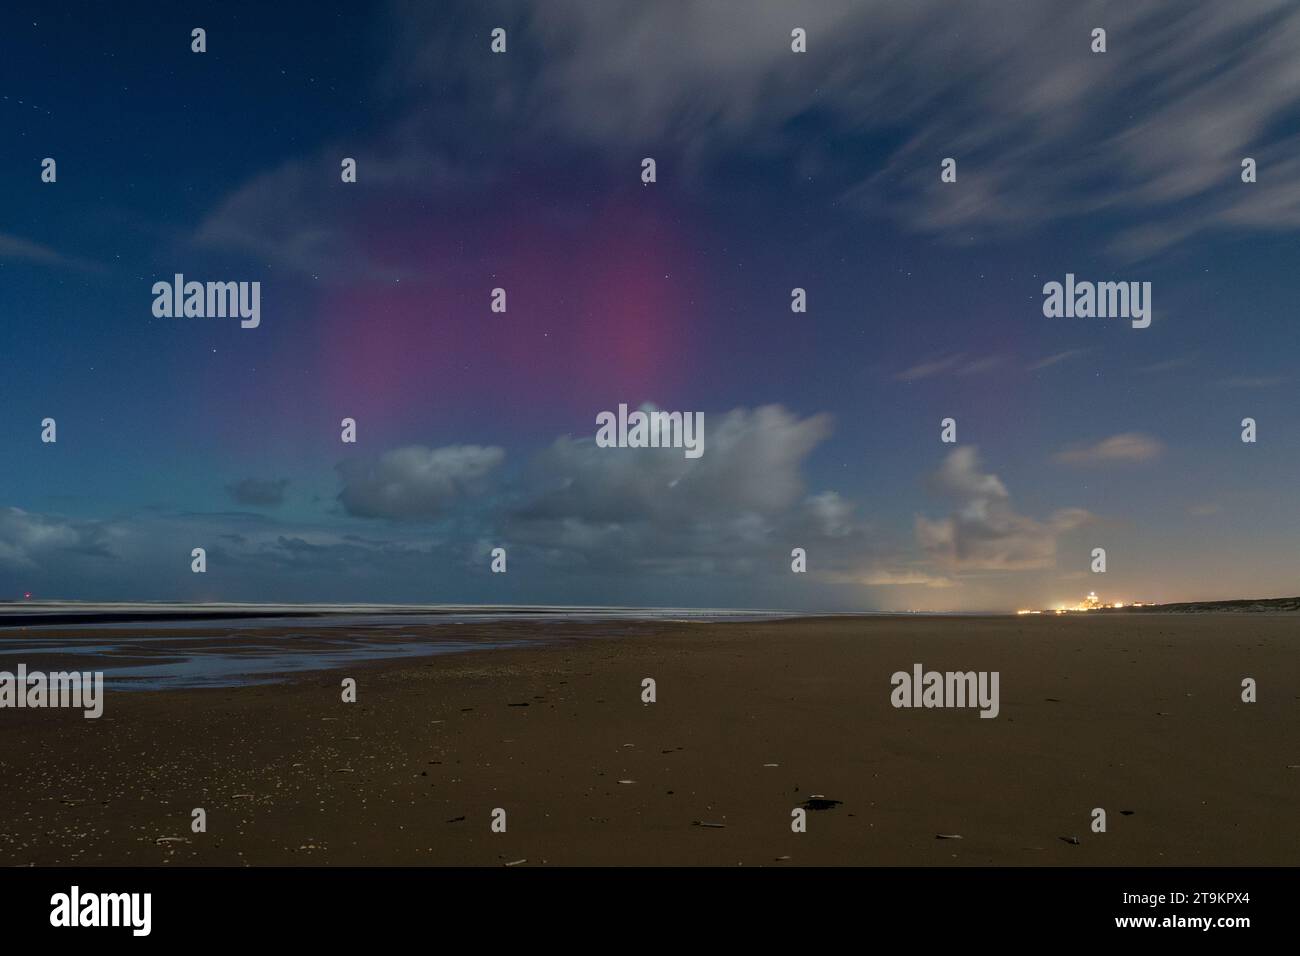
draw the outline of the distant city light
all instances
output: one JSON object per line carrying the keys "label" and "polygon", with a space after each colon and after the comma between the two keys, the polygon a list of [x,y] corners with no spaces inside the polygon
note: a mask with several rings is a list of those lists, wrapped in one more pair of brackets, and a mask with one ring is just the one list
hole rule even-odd
{"label": "distant city light", "polygon": [[1048,613],[1061,614],[1106,609],[1118,609],[1151,606],[1146,602],[1130,602],[1116,601],[1112,603],[1104,603],[1095,592],[1089,592],[1081,602],[1072,606],[1059,605],[1052,610],[1022,609],[1017,611],[1017,615],[1028,615]]}

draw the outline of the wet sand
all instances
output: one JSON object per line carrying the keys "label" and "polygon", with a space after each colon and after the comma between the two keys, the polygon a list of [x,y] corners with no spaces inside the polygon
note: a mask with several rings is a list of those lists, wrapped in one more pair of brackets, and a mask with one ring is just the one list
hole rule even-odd
{"label": "wet sand", "polygon": [[[423,865],[810,864],[1212,865],[1300,863],[1300,616],[1277,614],[1115,615],[1059,618],[832,618],[736,623],[569,624],[558,643],[373,663],[299,675],[273,686],[109,693],[102,719],[85,720],[78,711],[0,710],[0,865],[360,864]],[[1000,715],[981,720],[976,709],[894,709],[889,675],[917,663],[928,669],[1000,671]],[[807,833],[791,833],[791,811],[816,795],[841,803],[807,812]],[[464,627],[467,642],[500,638],[501,624]],[[1241,702],[1241,679],[1257,679],[1259,702]],[[1107,833],[1090,832],[1092,808],[1107,809]],[[358,702],[342,703],[340,681],[357,679]],[[206,809],[207,833],[191,833],[191,809]],[[657,681],[657,703],[641,703],[641,681]],[[506,833],[491,832],[493,808],[506,810]],[[545,635],[547,624],[530,623],[511,636]]]}

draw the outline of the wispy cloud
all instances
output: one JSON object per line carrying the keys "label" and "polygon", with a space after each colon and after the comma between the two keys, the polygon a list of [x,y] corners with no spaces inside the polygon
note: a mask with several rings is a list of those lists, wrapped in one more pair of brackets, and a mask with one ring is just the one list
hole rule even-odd
{"label": "wispy cloud", "polygon": [[[1105,25],[1122,49],[1098,57],[1087,50],[1096,15],[1085,4],[1029,4],[1014,19],[1003,16],[1005,0],[911,0],[906,4],[832,0],[793,6],[786,0],[753,0],[739,19],[728,4],[702,0],[649,4],[634,0],[550,0],[541,4],[504,0],[494,15],[466,12],[467,22],[503,23],[528,55],[511,55],[491,71],[448,29],[442,4],[393,3],[381,28],[400,38],[374,85],[397,117],[377,131],[368,150],[339,145],[294,158],[245,182],[212,210],[195,233],[200,244],[234,248],[322,278],[393,270],[355,237],[369,222],[337,204],[339,157],[359,159],[359,190],[380,188],[425,202],[446,200],[509,172],[475,157],[456,157],[444,133],[448,99],[430,92],[455,87],[518,138],[622,149],[628,142],[654,142],[699,170],[749,144],[788,157],[792,169],[836,138],[907,127],[911,131],[864,180],[843,182],[847,204],[953,241],[968,241],[973,232],[1017,232],[1049,222],[1108,211],[1134,219],[1120,224],[1113,249],[1124,256],[1147,257],[1207,229],[1273,231],[1300,230],[1300,133],[1280,121],[1300,110],[1300,8],[1284,0],[1248,0],[1212,5],[1153,2],[1109,9]],[[799,59],[788,50],[792,16],[807,30],[814,53]],[[1261,163],[1258,184],[1234,182],[1240,158],[1248,152]],[[939,183],[937,157],[959,158],[959,184]],[[812,116],[822,129],[817,137],[791,136],[792,123]],[[861,45],[875,36],[889,39],[864,58]],[[1099,180],[1113,185],[1103,193],[1089,187]]]}
{"label": "wispy cloud", "polygon": [[894,381],[915,381],[931,377],[951,370],[961,359],[961,355],[956,355],[919,363],[893,375]]}
{"label": "wispy cloud", "polygon": [[1164,444],[1153,437],[1132,431],[1109,437],[1094,444],[1075,447],[1058,452],[1053,459],[1059,463],[1075,465],[1098,465],[1118,462],[1135,463],[1150,462],[1160,457],[1164,450]]}
{"label": "wispy cloud", "polygon": [[12,259],[32,262],[47,266],[69,268],[87,272],[104,272],[104,267],[97,263],[76,257],[67,256],[48,246],[6,233],[0,233],[0,259]]}
{"label": "wispy cloud", "polygon": [[1187,355],[1164,360],[1140,367],[1136,370],[1142,373],[1153,374],[1193,366],[1196,357],[1192,355]]}
{"label": "wispy cloud", "polygon": [[1223,387],[1235,388],[1258,389],[1271,388],[1281,385],[1286,379],[1279,377],[1265,376],[1267,377],[1230,377],[1218,380],[1216,384]]}
{"label": "wispy cloud", "polygon": [[923,571],[910,569],[901,570],[877,569],[869,572],[859,579],[861,583],[869,586],[892,587],[921,587],[939,589],[958,587],[958,582],[950,577],[933,575]]}
{"label": "wispy cloud", "polygon": [[46,246],[8,234],[0,233],[0,257],[22,259],[50,264],[61,264],[65,261],[62,256],[50,247]]}
{"label": "wispy cloud", "polygon": [[1090,350],[1086,349],[1072,349],[1050,355],[1044,358],[1034,362],[1027,366],[1027,370],[1032,371],[1037,371],[1060,363],[1084,354]]}
{"label": "wispy cloud", "polygon": [[976,375],[992,371],[1002,364],[1003,358],[997,355],[991,355],[969,360],[964,354],[959,353],[921,362],[895,374],[893,380],[906,382],[917,381],[945,374],[966,375]]}
{"label": "wispy cloud", "polygon": [[[531,8],[519,1],[505,4],[541,55],[526,90],[508,97],[513,122],[603,144],[649,141],[683,149],[704,162],[747,142],[797,153],[815,148],[788,133],[794,119],[815,114],[829,136],[908,126],[912,132],[845,198],[867,211],[891,215],[909,227],[966,241],[973,231],[1012,230],[1108,210],[1133,216],[1114,247],[1127,255],[1149,255],[1206,229],[1292,230],[1300,227],[1300,132],[1284,121],[1300,107],[1300,8],[1288,0],[1238,0],[1230,4],[1184,4],[1175,0],[1110,6],[1104,19],[1112,49],[1102,56],[1090,53],[1088,41],[1098,17],[1088,4],[1024,4],[1008,19],[1004,0],[926,0],[873,4],[845,0],[792,4],[787,0],[753,0],[739,19],[729,5],[703,0],[648,5],[638,0],[552,0]],[[447,52],[424,5],[402,5],[408,34],[431,39],[404,47],[405,66],[398,71],[411,89],[430,89]],[[789,29],[796,22],[807,29],[812,52],[800,62],[788,52]],[[946,155],[960,159],[959,186],[939,183],[936,161]],[[1259,159],[1260,182],[1247,186],[1236,180],[1241,156]],[[1103,196],[1088,187],[1099,180],[1113,186]],[[887,37],[862,57],[862,41]]]}
{"label": "wispy cloud", "polygon": [[[309,155],[293,158],[248,179],[227,196],[200,222],[191,239],[197,246],[234,250],[271,261],[289,270],[330,280],[364,276],[390,278],[402,271],[403,261],[393,261],[391,248],[382,256],[377,253],[365,205],[339,202],[339,190],[350,188],[340,183],[340,162],[344,156],[357,159],[357,188],[371,196],[428,204],[463,201],[467,193],[491,180],[491,171],[484,166],[458,161],[438,139],[438,129],[420,112],[380,130],[366,146],[332,144]],[[412,255],[426,275],[429,271],[429,262]]]}
{"label": "wispy cloud", "polygon": [[963,375],[970,375],[981,374],[992,371],[1000,366],[1003,361],[1001,356],[992,355],[977,359],[963,365],[957,369],[957,373]]}
{"label": "wispy cloud", "polygon": [[276,507],[284,503],[288,479],[269,479],[248,478],[227,484],[227,491],[238,504],[257,507]]}

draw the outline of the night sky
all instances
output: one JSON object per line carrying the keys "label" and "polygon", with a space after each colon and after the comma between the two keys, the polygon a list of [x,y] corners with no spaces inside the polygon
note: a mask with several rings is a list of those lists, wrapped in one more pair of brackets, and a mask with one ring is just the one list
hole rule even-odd
{"label": "night sky", "polygon": [[[1296,296],[1300,288],[1300,8],[1292,2],[1168,3],[641,0],[370,4],[315,2],[4,5],[0,28],[0,599],[340,601],[991,610],[1073,603],[1093,589],[1105,600],[1170,601],[1300,593]],[[623,404],[705,413],[705,453],[595,447],[595,415]],[[261,326],[245,330],[235,318],[154,318],[151,286],[178,273],[197,281],[260,281]],[[1044,317],[1043,283],[1078,279],[1152,283],[1154,320]],[[492,548],[508,549],[508,573],[489,572]],[[957,444],[940,442],[942,418],[956,418]],[[807,549],[808,573],[791,573],[793,547]],[[342,418],[357,420],[357,444],[340,442]],[[208,572],[191,573],[192,548],[207,549]],[[1092,548],[1106,548],[1108,572],[1090,572]],[[490,51],[492,28],[507,29],[507,53]],[[791,312],[792,288],[807,289],[808,312]],[[791,52],[792,28],[807,29],[807,53]],[[357,159],[357,183],[341,182],[342,158]],[[957,182],[940,181],[943,158],[957,158]],[[657,182],[642,184],[642,158],[657,160]],[[1242,158],[1257,160],[1258,182],[1242,182]],[[207,53],[191,52],[193,28],[207,30]],[[57,420],[57,443],[40,441],[44,418]],[[489,309],[494,287],[507,290],[507,312]],[[43,158],[57,160],[57,182],[41,182]],[[1241,441],[1244,417],[1258,422],[1258,442]],[[1095,27],[1107,29],[1106,53],[1090,50]]]}

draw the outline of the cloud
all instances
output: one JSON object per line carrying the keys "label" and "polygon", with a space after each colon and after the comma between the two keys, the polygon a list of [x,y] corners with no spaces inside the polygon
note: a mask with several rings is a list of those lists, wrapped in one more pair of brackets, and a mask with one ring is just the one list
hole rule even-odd
{"label": "cloud", "polygon": [[1192,366],[1195,362],[1195,356],[1188,355],[1164,360],[1144,366],[1139,367],[1138,371],[1144,373],[1158,373]]}
{"label": "cloud", "polygon": [[953,450],[929,480],[931,490],[938,494],[964,501],[973,501],[982,499],[1007,498],[1009,493],[996,475],[979,473],[977,451],[972,445]]}
{"label": "cloud", "polygon": [[914,381],[932,377],[952,369],[961,359],[961,355],[954,355],[919,363],[893,375],[894,381]]}
{"label": "cloud", "polygon": [[831,434],[832,422],[825,413],[802,418],[778,405],[705,415],[705,452],[699,459],[687,459],[674,449],[598,448],[591,439],[560,438],[536,457],[524,478],[518,501],[506,511],[502,536],[535,550],[549,562],[598,570],[635,569],[649,573],[688,574],[788,572],[790,550],[796,546],[808,548],[814,568],[825,570],[847,565],[868,549],[866,526],[856,517],[856,506],[833,490],[808,495],[802,469],[809,454]]}
{"label": "cloud", "polygon": [[112,533],[102,522],[77,521],[54,515],[35,514],[15,507],[0,509],[0,565],[19,570],[33,569],[74,556],[103,558],[110,556],[109,543]]}
{"label": "cloud", "polygon": [[463,445],[430,449],[420,446],[410,446],[390,451],[377,460],[347,460],[336,466],[344,484],[338,498],[348,513],[359,517],[404,520],[428,519],[439,516],[449,504],[458,499],[481,491],[484,479],[500,465],[506,454],[500,447]]}
{"label": "cloud", "polygon": [[1001,356],[987,356],[982,358],[973,360],[961,366],[958,370],[958,374],[965,375],[981,374],[992,371],[1002,364],[1002,360]]}
{"label": "cloud", "polygon": [[[437,133],[425,115],[419,112],[380,131],[370,146],[330,145],[309,155],[293,158],[246,181],[223,199],[200,223],[192,239],[196,245],[240,251],[299,273],[335,281],[355,277],[386,278],[398,277],[408,264],[428,276],[431,270],[426,257],[402,263],[399,244],[378,244],[384,255],[378,256],[367,205],[346,201],[340,190],[365,189],[367,196],[418,202],[424,207],[439,201],[463,200],[467,191],[491,180],[487,168],[458,161],[437,139]],[[344,185],[340,179],[342,157],[357,159],[357,185]]]}
{"label": "cloud", "polygon": [[893,380],[909,382],[921,380],[947,373],[962,375],[971,375],[987,373],[998,367],[1003,361],[1001,356],[992,355],[970,360],[963,354],[959,353],[919,363],[894,375]]}
{"label": "cloud", "polygon": [[[1300,228],[1300,131],[1285,121],[1300,108],[1300,9],[1284,0],[1189,5],[1170,0],[1117,7],[1106,14],[1112,51],[1097,56],[1087,48],[1096,17],[1088,4],[1032,3],[1008,19],[1004,0],[930,0],[869,4],[856,0],[752,0],[738,17],[734,4],[705,0],[646,3],[641,0],[507,0],[495,5],[391,3],[375,30],[392,48],[369,91],[384,116],[364,148],[337,142],[254,176],[223,199],[196,229],[197,243],[239,250],[284,268],[331,281],[359,274],[386,279],[428,264],[429,256],[403,257],[402,242],[374,242],[373,206],[341,201],[340,190],[383,191],[385,202],[445,206],[519,168],[511,152],[541,145],[585,146],[621,158],[628,143],[644,143],[675,156],[686,181],[741,152],[774,157],[790,170],[829,166],[848,206],[954,242],[968,242],[983,232],[1017,233],[1050,222],[1111,212],[1120,217],[1112,250],[1125,257],[1148,257],[1206,230],[1278,232]],[[508,26],[510,55],[485,59],[487,29]],[[827,154],[856,155],[863,137],[874,137],[870,163],[826,163]],[[1246,187],[1237,176],[1242,155],[1260,161],[1261,181]],[[360,180],[355,188],[338,182],[342,156],[358,159]],[[950,155],[960,161],[957,184],[940,183],[937,160]],[[808,31],[810,53],[790,52],[790,28],[796,23]]]}
{"label": "cloud", "polygon": [[284,503],[285,491],[289,483],[288,479],[272,480],[268,479],[246,478],[227,485],[226,490],[238,504],[257,507],[276,507]]}
{"label": "cloud", "polygon": [[1286,380],[1281,377],[1228,377],[1217,381],[1218,386],[1234,388],[1271,388],[1282,384]]}
{"label": "cloud", "polygon": [[9,234],[0,233],[0,257],[34,262],[42,265],[71,268],[87,272],[103,272],[103,267],[97,263],[74,257],[66,256],[50,247]]}
{"label": "cloud", "polygon": [[871,571],[860,579],[861,583],[870,586],[893,587],[923,587],[935,589],[945,589],[958,586],[956,581],[949,577],[932,575],[923,571],[910,569],[901,570],[877,569]]}
{"label": "cloud", "polygon": [[1086,353],[1088,349],[1071,349],[1051,355],[1032,363],[1026,367],[1028,371],[1036,371],[1047,368],[1062,362]]}
{"label": "cloud", "polygon": [[915,522],[916,541],[924,552],[941,566],[954,571],[1001,571],[1043,569],[1054,566],[1058,536],[1087,524],[1091,517],[1085,510],[1074,508],[1057,510],[1045,521],[1039,521],[1016,513],[1011,506],[1009,493],[997,476],[981,472],[975,447],[965,446],[952,451],[931,479],[930,486],[935,492],[956,501],[957,510],[947,518],[934,520],[918,515]]}
{"label": "cloud", "polygon": [[1150,436],[1135,432],[1115,435],[1094,444],[1067,449],[1057,453],[1054,458],[1058,463],[1076,465],[1097,465],[1115,462],[1140,463],[1154,461],[1163,454],[1164,444]]}
{"label": "cloud", "polygon": [[821,535],[831,538],[845,537],[854,531],[853,506],[835,491],[827,491],[808,497],[804,502],[803,507],[812,521],[812,525]]}
{"label": "cloud", "polygon": [[804,487],[799,467],[804,457],[831,433],[831,418],[823,414],[800,419],[779,406],[765,406],[755,410],[737,409],[723,415],[704,415],[704,454],[698,459],[686,459],[678,450],[598,448],[592,440],[561,438],[537,458],[531,479],[540,490],[525,512],[545,516],[559,513],[603,521],[630,518],[665,518],[707,511],[771,514],[791,506],[800,496]]}
{"label": "cloud", "polygon": [[[432,448],[409,446],[337,464],[340,509],[315,521],[287,520],[254,511],[197,512],[150,508],[110,523],[76,521],[12,509],[0,513],[0,589],[30,589],[48,595],[132,598],[366,600],[382,599],[501,600],[500,581],[485,584],[490,548],[504,545],[511,556],[511,594],[524,601],[671,603],[816,606],[823,598],[858,607],[869,600],[861,570],[881,562],[877,540],[856,503],[834,489],[810,488],[806,473],[811,456],[832,434],[832,420],[827,414],[801,415],[775,405],[705,414],[703,457],[687,460],[678,449],[597,448],[593,438],[560,437],[508,475],[502,448],[465,445]],[[250,478],[230,483],[228,494],[267,503],[287,488],[285,479]],[[207,548],[209,575],[190,574],[190,548]],[[810,571],[797,577],[790,572],[791,549],[806,548]]]}
{"label": "cloud", "polygon": [[0,257],[7,258],[23,259],[46,264],[63,264],[64,258],[52,248],[11,235],[0,233]]}
{"label": "cloud", "polygon": [[[974,230],[1008,230],[1109,210],[1133,219],[1114,247],[1125,255],[1149,255],[1205,229],[1285,230],[1300,227],[1300,134],[1289,120],[1300,106],[1300,8],[1286,0],[1239,0],[1230,4],[1185,4],[1173,0],[1110,7],[1105,16],[1110,52],[1094,55],[1088,47],[1097,16],[1091,4],[1029,3],[1007,18],[1005,0],[926,0],[868,5],[857,0],[753,0],[738,17],[734,5],[707,0],[649,3],[638,0],[550,0],[542,4],[507,3],[504,8],[525,44],[532,73],[510,87],[508,111],[513,123],[608,147],[639,141],[679,149],[700,163],[747,146],[797,159],[823,151],[826,142],[877,133],[882,140],[907,129],[870,174],[846,190],[846,199],[873,214],[881,210],[912,228],[967,241]],[[430,88],[449,52],[419,4],[397,8],[427,41],[402,48],[407,89]],[[1259,183],[1244,188],[1238,178],[1240,157],[1254,155],[1264,171]],[[958,184],[940,183],[937,162],[948,155],[959,159]],[[807,28],[809,54],[790,53],[791,25]],[[815,137],[795,120],[816,123]]]}

